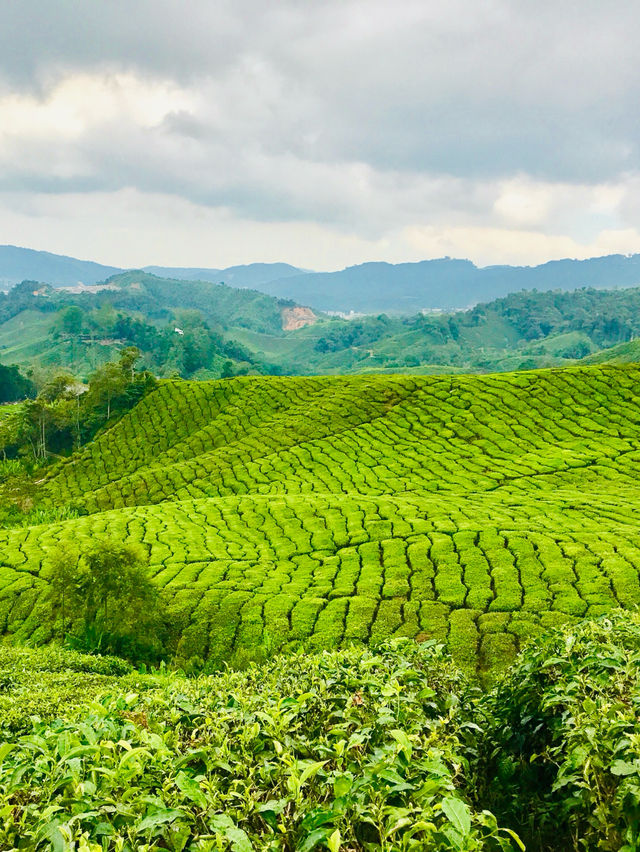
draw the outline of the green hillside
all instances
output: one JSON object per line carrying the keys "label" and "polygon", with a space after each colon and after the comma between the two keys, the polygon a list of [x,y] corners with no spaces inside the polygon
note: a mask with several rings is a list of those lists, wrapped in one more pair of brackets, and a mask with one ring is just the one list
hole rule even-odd
{"label": "green hillside", "polygon": [[634,338],[633,340],[610,347],[609,347],[582,359],[582,363],[587,364],[619,364],[636,363],[640,362],[640,340]]}
{"label": "green hillside", "polygon": [[57,524],[1,530],[0,630],[23,641],[47,641],[54,628],[42,605],[52,554],[61,545],[88,545],[99,534],[142,542],[170,610],[177,657],[243,661],[281,648],[326,647],[399,635],[446,640],[456,660],[468,670],[495,670],[510,661],[521,644],[547,627],[640,603],[636,522],[638,495],[636,466],[640,457],[640,369],[633,367],[591,367],[486,376],[293,378],[259,377],[210,382],[164,382],[116,424],[75,455],[50,469],[37,488],[41,504],[74,507],[90,514]]}
{"label": "green hillside", "polygon": [[280,365],[284,373],[314,373],[411,372],[416,374],[451,372],[495,372],[569,365],[600,351],[629,341],[640,334],[640,288],[618,290],[583,289],[572,292],[550,292],[520,291],[465,311],[425,314],[404,317],[364,316],[348,319],[322,318],[313,325],[285,334],[261,334],[251,329],[234,329],[234,336],[260,358]]}
{"label": "green hillside", "polygon": [[[483,373],[542,368],[608,360],[608,348],[627,344],[640,334],[640,289],[519,292],[465,311],[397,316],[329,317],[254,291],[199,281],[166,280],[140,271],[113,276],[102,289],[63,291],[26,282],[0,297],[0,362],[34,370],[35,383],[40,387],[50,373],[65,370],[84,380],[103,362],[116,359],[118,350],[133,344],[141,350],[143,365],[158,376],[209,379],[245,374],[336,375],[364,373],[443,374],[470,372]],[[635,348],[619,352],[625,362],[635,358]]]}
{"label": "green hillside", "polygon": [[213,378],[235,374],[273,372],[274,367],[263,363],[237,341],[230,330],[234,328],[270,335],[281,333],[291,303],[284,303],[253,290],[232,288],[207,282],[167,280],[142,272],[131,272],[114,276],[96,289],[61,290],[27,281],[15,286],[8,294],[0,293],[0,362],[7,365],[16,364],[33,375],[37,385],[41,386],[49,376],[58,372],[69,372],[84,381],[103,362],[115,359],[122,348],[133,345],[140,349],[146,366],[159,376],[179,374],[184,377]]}

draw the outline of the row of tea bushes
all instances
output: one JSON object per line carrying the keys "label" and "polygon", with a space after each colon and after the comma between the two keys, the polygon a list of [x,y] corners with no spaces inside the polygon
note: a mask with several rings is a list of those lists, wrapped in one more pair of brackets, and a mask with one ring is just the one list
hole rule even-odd
{"label": "row of tea bushes", "polygon": [[117,510],[40,527],[1,530],[0,630],[23,641],[45,642],[56,633],[58,622],[46,603],[51,562],[56,553],[89,546],[99,536],[141,543],[148,554],[150,570],[166,604],[173,641],[171,649],[183,662],[196,657],[211,664],[261,658],[280,649],[334,647],[396,635],[434,638],[448,644],[457,662],[469,671],[495,672],[509,663],[523,642],[550,627],[640,603],[640,587],[636,565],[640,563],[635,521],[637,501],[619,505],[608,497],[573,497],[570,506],[565,492],[509,503],[493,491],[443,506],[437,497],[406,496],[394,498],[314,496],[212,498]]}

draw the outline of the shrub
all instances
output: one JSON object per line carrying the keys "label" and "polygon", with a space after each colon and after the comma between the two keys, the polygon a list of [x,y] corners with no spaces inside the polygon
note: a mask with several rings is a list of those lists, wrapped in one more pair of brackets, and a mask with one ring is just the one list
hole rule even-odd
{"label": "shrub", "polygon": [[87,713],[81,724],[67,720],[36,724],[35,733],[0,749],[0,848],[163,849],[301,850],[464,850],[468,852],[516,850],[518,841],[485,810],[472,810],[463,788],[468,767],[464,754],[465,718],[473,692],[437,646],[395,641],[371,651],[359,649],[282,657],[239,673],[227,672],[190,681],[174,678],[140,695],[115,688]]}
{"label": "shrub", "polygon": [[596,849],[631,852],[640,844],[640,737],[638,733],[638,713],[640,706],[640,614],[618,612],[609,616],[560,629],[529,647],[483,704],[487,717],[486,735],[479,764],[478,778],[484,779],[477,797],[526,837],[534,849]]}
{"label": "shrub", "polygon": [[143,553],[139,547],[98,536],[89,549],[81,553],[73,548],[60,549],[53,554],[50,566],[50,600],[55,614],[60,613],[62,639],[68,640],[73,647],[86,651],[111,653],[138,660],[159,658],[162,651],[162,607],[158,592],[148,574]]}

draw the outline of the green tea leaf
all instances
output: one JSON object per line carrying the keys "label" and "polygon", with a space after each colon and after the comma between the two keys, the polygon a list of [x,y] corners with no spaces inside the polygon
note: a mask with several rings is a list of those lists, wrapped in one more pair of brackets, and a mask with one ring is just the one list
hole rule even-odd
{"label": "green tea leaf", "polygon": [[471,820],[468,806],[460,799],[449,796],[443,799],[441,804],[442,810],[445,815],[456,829],[465,837],[469,834],[471,827]]}

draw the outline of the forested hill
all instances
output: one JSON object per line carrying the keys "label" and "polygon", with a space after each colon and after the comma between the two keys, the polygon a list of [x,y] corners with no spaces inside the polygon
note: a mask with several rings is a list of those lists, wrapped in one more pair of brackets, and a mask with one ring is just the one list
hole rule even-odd
{"label": "forested hill", "polygon": [[640,287],[615,290],[583,289],[571,292],[523,291],[464,311],[400,316],[366,316],[348,320],[315,313],[309,309],[250,290],[199,282],[164,279],[140,271],[114,275],[102,289],[67,291],[26,282],[0,297],[0,362],[46,373],[64,370],[84,379],[99,364],[117,357],[117,351],[132,344],[142,350],[142,363],[160,377],[172,375],[202,379],[249,373],[296,374],[383,372],[433,373],[502,371],[568,365],[587,358],[590,362],[638,360],[640,353],[633,339],[640,336]]}
{"label": "forested hill", "polygon": [[[165,278],[141,271],[131,271],[112,276],[105,283],[110,289],[102,294],[101,301],[110,303],[113,307],[133,311],[139,311],[148,316],[174,310],[193,309],[200,311],[205,319],[225,327],[238,326],[265,333],[280,333],[283,327],[282,310],[296,304],[290,300],[280,300],[253,289],[243,289],[205,281],[181,281],[177,279]],[[78,294],[80,299],[91,300],[89,295]]]}
{"label": "forested hill", "polygon": [[43,378],[57,371],[70,372],[84,380],[98,365],[116,357],[119,349],[134,345],[142,351],[144,365],[160,376],[175,374],[185,377],[210,378],[247,372],[273,372],[278,366],[265,363],[248,348],[237,341],[237,332],[267,335],[282,335],[291,315],[299,322],[315,320],[313,312],[253,290],[233,288],[208,282],[186,282],[164,279],[141,271],[114,275],[99,287],[67,290],[25,281],[0,296],[0,361],[6,365],[17,364]]}
{"label": "forested hill", "polygon": [[[368,316],[351,319],[321,319],[314,325],[284,336],[268,337],[243,330],[237,332],[239,339],[267,360],[279,363],[284,372],[327,373],[399,371],[407,372],[498,371],[567,365],[617,345],[627,343],[640,334],[640,287],[617,290],[583,289],[571,292],[521,292],[459,312],[414,315],[410,317]],[[637,360],[637,348],[632,347],[624,353],[626,360]]]}

